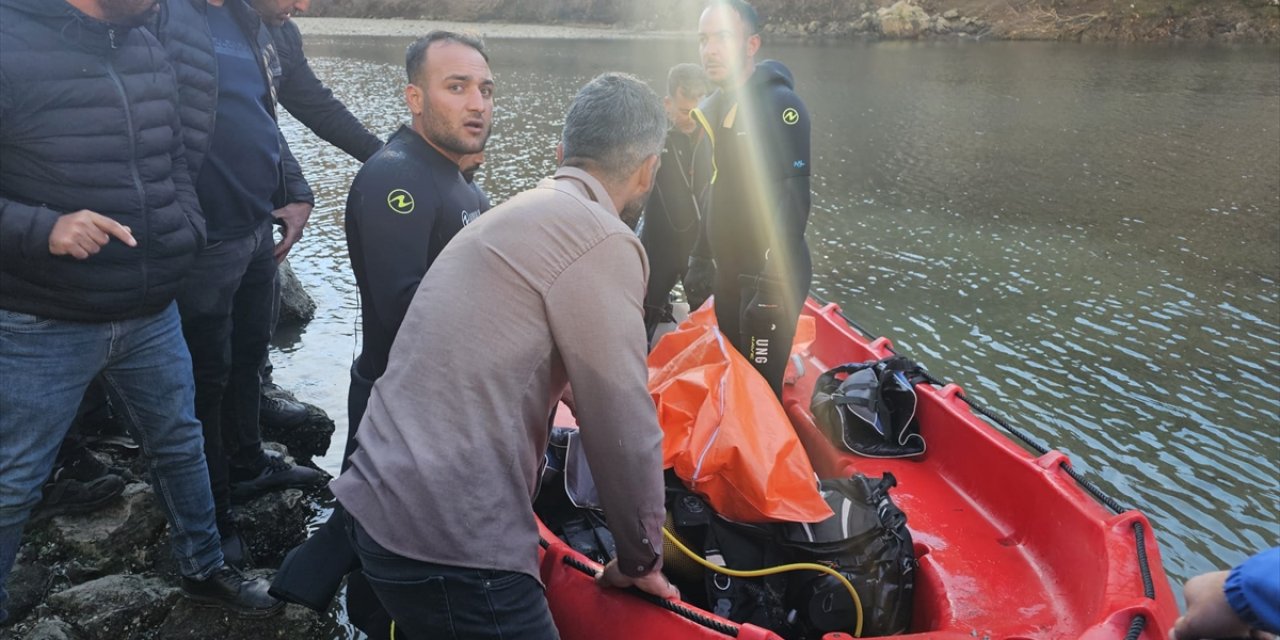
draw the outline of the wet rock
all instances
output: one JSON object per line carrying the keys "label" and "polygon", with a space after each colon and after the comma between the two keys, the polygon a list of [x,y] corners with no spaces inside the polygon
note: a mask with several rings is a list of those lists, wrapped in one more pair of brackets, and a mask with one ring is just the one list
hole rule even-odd
{"label": "wet rock", "polygon": [[848,35],[854,31],[852,23],[844,22],[832,22],[825,24],[822,28],[822,35],[830,37],[840,37]]}
{"label": "wet rock", "polygon": [[939,17],[934,22],[931,28],[936,34],[947,34],[951,32],[951,26],[949,22],[943,18]]}
{"label": "wet rock", "polygon": [[5,605],[13,620],[22,620],[42,601],[51,585],[53,573],[45,564],[31,561],[27,556],[32,554],[25,553],[18,558],[10,574],[6,587],[9,598]]}
{"label": "wet rock", "polygon": [[203,606],[181,599],[169,612],[154,637],[169,640],[221,640],[232,638],[239,640],[297,639],[338,637],[336,624],[333,620],[297,605],[289,605],[279,614],[268,618],[254,619],[241,618],[218,608]]}
{"label": "wet rock", "polygon": [[157,579],[133,575],[112,575],[75,586],[50,596],[44,605],[53,615],[62,620],[72,621],[73,628],[86,640],[115,640],[140,636],[159,625],[179,596],[178,590]]}
{"label": "wet rock", "polygon": [[879,22],[877,14],[872,12],[867,12],[860,15],[851,25],[854,32],[859,33],[867,33],[878,34],[880,30]]}
{"label": "wet rock", "polygon": [[[324,455],[328,450],[336,428],[334,423],[323,410],[316,406],[306,403],[301,403],[308,409],[308,415],[305,421],[297,426],[285,428],[272,428],[268,425],[262,426],[262,435],[265,440],[285,445],[290,453],[299,459],[309,463],[312,458]],[[295,396],[286,389],[272,390],[272,394],[297,402]]]}
{"label": "wet rock", "polygon": [[942,17],[947,20],[956,20],[960,18],[960,14],[958,10],[952,9],[943,13]]}
{"label": "wet rock", "polygon": [[234,515],[237,527],[243,540],[248,545],[256,566],[263,567],[278,567],[287,552],[304,541],[307,535],[307,524],[314,515],[303,491],[296,489],[289,489],[260,496],[235,510]]}
{"label": "wet rock", "polygon": [[303,287],[286,259],[279,267],[279,276],[281,287],[281,306],[279,320],[279,324],[283,326],[297,326],[305,324],[314,318],[317,305]]}
{"label": "wet rock", "polygon": [[76,632],[72,625],[56,617],[51,617],[40,620],[30,625],[15,629],[15,637],[25,640],[83,640],[82,636]]}
{"label": "wet rock", "polygon": [[81,572],[98,575],[121,570],[146,570],[155,562],[157,549],[164,537],[166,521],[150,485],[139,482],[128,485],[119,499],[93,513],[57,516],[35,527],[29,534],[30,540],[35,541],[40,560],[47,563],[73,559]]}
{"label": "wet rock", "polygon": [[931,24],[929,15],[920,7],[909,3],[905,0],[900,0],[890,7],[880,9],[877,13],[881,33],[887,38],[907,39],[918,38],[922,33]]}
{"label": "wet rock", "polygon": [[[333,622],[297,609],[266,621],[231,620],[219,610],[199,612],[188,602],[171,622],[170,611],[180,599],[177,562],[172,555],[165,515],[149,484],[134,481],[116,500],[90,514],[56,516],[29,526],[7,587],[11,596],[7,604],[16,626],[0,629],[2,640],[154,640],[174,638],[231,638],[242,639],[338,637]],[[259,567],[277,566],[286,552],[304,540],[314,513],[314,497],[296,489],[264,495],[246,504],[233,507],[233,513]],[[320,409],[310,406],[308,422],[277,438],[288,442],[303,465],[327,450],[335,426]],[[113,466],[129,466],[140,478],[150,478],[135,449],[111,447],[103,461]],[[290,449],[270,441],[264,445],[288,455]],[[316,488],[314,495],[327,495],[327,489]],[[212,621],[203,626],[204,615]]]}

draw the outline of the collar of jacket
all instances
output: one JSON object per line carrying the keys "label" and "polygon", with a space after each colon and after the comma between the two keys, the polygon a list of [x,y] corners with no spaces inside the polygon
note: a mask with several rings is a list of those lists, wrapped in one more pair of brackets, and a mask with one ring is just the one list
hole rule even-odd
{"label": "collar of jacket", "polygon": [[[247,0],[224,0],[222,7],[226,7],[245,36],[258,59],[260,68],[269,91],[272,117],[277,119],[276,106],[278,99],[275,78],[280,72],[280,62],[276,49],[269,32],[258,13],[248,4]],[[178,0],[189,2],[195,10],[207,16],[209,0]]]}
{"label": "collar of jacket", "polygon": [[135,27],[116,25],[88,16],[63,0],[0,0],[0,5],[25,13],[37,19],[62,20],[63,24],[58,27],[60,36],[65,43],[76,46],[91,53],[104,55],[112,49],[121,46]]}
{"label": "collar of jacket", "polygon": [[557,170],[552,179],[557,182],[579,183],[574,186],[585,196],[599,204],[608,211],[616,216],[620,214],[611,197],[603,185],[595,176],[584,170],[576,167],[562,166]]}

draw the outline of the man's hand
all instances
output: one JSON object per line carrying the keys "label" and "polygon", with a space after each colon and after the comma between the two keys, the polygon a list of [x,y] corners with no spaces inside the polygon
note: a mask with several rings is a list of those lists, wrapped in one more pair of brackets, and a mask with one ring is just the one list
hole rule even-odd
{"label": "man's hand", "polygon": [[626,588],[634,586],[647,593],[669,600],[678,600],[680,596],[678,589],[670,583],[661,571],[653,571],[643,576],[633,578],[623,574],[617,565],[616,559],[609,562],[596,577],[596,583],[603,587]]}
{"label": "man's hand", "polygon": [[1224,587],[1229,571],[1220,571],[1201,575],[1191,579],[1185,584],[1184,591],[1187,607],[1186,613],[1176,621],[1169,640],[1210,640],[1224,638],[1264,638],[1270,635],[1263,632],[1255,632],[1239,618],[1226,599]]}
{"label": "man's hand", "polygon": [[50,234],[48,246],[51,255],[69,255],[77,259],[83,260],[97,253],[114,237],[132,248],[138,245],[129,228],[108,217],[89,210],[80,210],[59,217]]}
{"label": "man's hand", "polygon": [[282,262],[287,256],[293,246],[303,236],[303,230],[309,219],[313,208],[313,204],[302,202],[296,202],[275,210],[271,213],[275,218],[283,223],[283,237],[274,247],[274,257],[277,263]]}

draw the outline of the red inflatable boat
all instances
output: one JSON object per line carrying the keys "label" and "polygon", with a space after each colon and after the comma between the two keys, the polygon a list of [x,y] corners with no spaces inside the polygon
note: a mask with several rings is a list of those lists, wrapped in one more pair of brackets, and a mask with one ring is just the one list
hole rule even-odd
{"label": "red inflatable boat", "polygon": [[[808,408],[816,378],[834,365],[893,356],[889,340],[862,338],[833,304],[822,305],[810,299],[804,313],[815,318],[817,339],[800,357],[796,380],[786,388],[783,403],[820,477],[847,477],[856,472],[876,476],[890,471],[899,480],[892,496],[908,517],[918,563],[911,637],[961,640],[1072,639],[1109,640],[1165,640],[1177,615],[1177,606],[1162,567],[1157,543],[1147,519],[1137,511],[1120,511],[1119,505],[1077,478],[1065,455],[1052,450],[1036,457],[973,412],[959,386],[918,385],[918,416],[929,445],[926,453],[913,459],[888,460],[857,457],[834,447],[815,425]],[[564,640],[632,639],[647,640],[778,639],[777,635],[751,625],[738,625],[681,602],[656,603],[633,593],[597,588],[590,575],[597,567],[544,529],[540,568],[553,614]],[[849,638],[844,634],[827,634],[824,640]]]}

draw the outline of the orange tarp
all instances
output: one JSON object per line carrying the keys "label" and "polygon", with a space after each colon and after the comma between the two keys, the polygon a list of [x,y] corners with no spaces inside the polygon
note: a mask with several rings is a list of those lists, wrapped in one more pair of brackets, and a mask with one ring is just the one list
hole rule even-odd
{"label": "orange tarp", "polygon": [[[817,476],[785,412],[765,380],[719,330],[710,304],[692,315],[673,332],[662,337],[649,356],[649,386],[664,433],[664,466],[673,469],[689,488],[704,497],[716,512],[732,520],[744,522],[778,521],[819,522],[833,514],[818,491]],[[814,338],[813,318],[800,317],[793,353],[804,349]]]}

